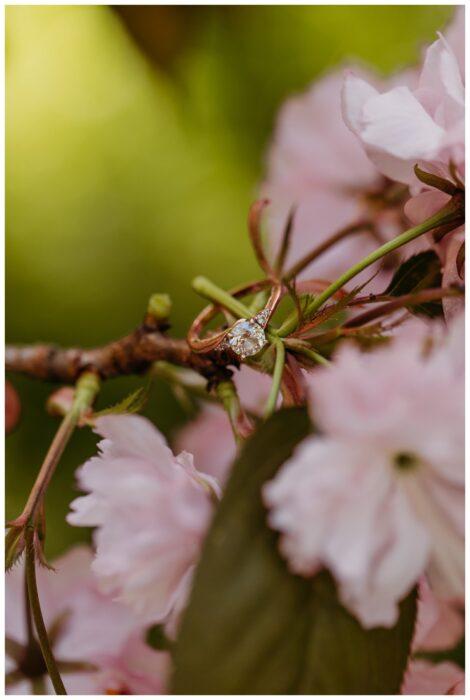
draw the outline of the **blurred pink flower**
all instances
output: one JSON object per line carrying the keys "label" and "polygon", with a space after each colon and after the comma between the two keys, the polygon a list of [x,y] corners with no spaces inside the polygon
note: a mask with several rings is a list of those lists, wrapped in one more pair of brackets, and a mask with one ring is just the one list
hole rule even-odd
{"label": "blurred pink flower", "polygon": [[[175,437],[176,451],[185,450],[193,455],[195,464],[198,469],[216,478],[220,484],[224,484],[228,476],[229,469],[236,457],[236,446],[233,434],[227,414],[220,405],[205,402],[196,418],[190,421],[179,430]],[[270,377],[243,365],[233,376],[242,405],[246,411],[260,415],[268,395],[271,383]]]}
{"label": "blurred pink flower", "polygon": [[[450,650],[461,640],[464,634],[464,617],[463,612],[435,597],[424,577],[419,581],[418,605],[415,633],[412,646],[412,652],[438,652]],[[463,694],[464,673],[461,668],[454,664],[448,662],[435,664],[428,661],[411,658],[404,679],[402,687],[402,694]]]}
{"label": "blurred pink flower", "polygon": [[96,557],[92,567],[99,578],[104,590],[129,605],[143,618],[156,622],[164,621],[178,603],[179,596],[186,594],[185,578],[197,559],[213,511],[212,498],[218,487],[214,479],[195,470],[191,454],[183,453],[175,457],[156,428],[145,417],[134,415],[112,415],[98,418],[95,429],[105,439],[98,444],[99,455],[91,459],[78,470],[79,486],[90,494],[74,500],[68,520],[71,524],[95,527]]}
{"label": "blurred pink flower", "polygon": [[[273,249],[278,244],[290,209],[296,207],[289,263],[294,262],[342,228],[360,220],[374,218],[381,237],[388,239],[400,232],[400,217],[397,210],[377,207],[377,197],[383,191],[386,181],[367,158],[360,145],[344,124],[341,113],[341,97],[342,71],[327,75],[313,84],[306,93],[288,100],[283,106],[279,114],[272,144],[268,156],[268,169],[262,193],[271,200],[271,205],[267,210],[269,234]],[[379,245],[377,239],[368,231],[348,237],[323,254],[298,278],[303,279],[310,277],[331,279],[336,277]],[[371,284],[378,289],[385,284],[380,277]],[[360,281],[365,281],[371,274],[370,270],[361,275]]]}
{"label": "blurred pink flower", "polygon": [[[458,234],[454,234],[445,247],[444,256],[445,256],[442,277],[442,286],[447,287],[453,285],[463,285],[465,274],[463,267],[459,272],[458,265],[458,256],[461,250],[463,243],[463,235]],[[444,315],[446,321],[450,321],[464,311],[465,302],[464,295],[457,297],[450,297],[444,298],[442,302]]]}
{"label": "blurred pink flower", "polygon": [[413,344],[403,338],[366,354],[347,344],[340,348],[331,366],[310,375],[313,420],[323,433],[305,439],[275,479],[263,489],[271,526],[282,533],[280,546],[293,571],[309,576],[325,565],[338,581],[340,599],[367,627],[390,626],[396,621],[398,603],[426,569],[434,589],[441,595],[459,599],[463,596],[464,574],[464,398],[462,375],[463,351],[462,335],[463,321],[458,318],[445,343],[437,344],[431,355],[423,356],[422,342]]}
{"label": "blurred pink flower", "polygon": [[[143,641],[144,629],[129,609],[101,593],[91,571],[92,553],[88,546],[75,547],[54,563],[55,571],[39,568],[37,572],[38,586],[46,625],[49,629],[55,625],[59,625],[59,632],[54,644],[54,654],[59,661],[93,664],[97,670],[63,672],[63,680],[69,694],[159,694],[164,693],[170,662],[168,654],[154,651]],[[6,633],[8,637],[24,645],[26,641],[26,624],[24,602],[24,575],[22,566],[17,566],[6,576]],[[20,694],[30,694],[29,681],[24,680],[7,688],[7,693]],[[13,660],[7,657],[7,671],[15,667]],[[47,680],[48,693],[53,693],[51,682]]]}
{"label": "blurred pink flower", "polygon": [[462,77],[465,78],[465,5],[457,5],[455,9],[453,20],[447,28],[445,33],[446,39],[457,59]]}
{"label": "blurred pink flower", "polygon": [[465,674],[462,674],[461,678],[457,682],[456,684],[451,687],[447,693],[449,695],[465,695]]}
{"label": "blurred pink flower", "polygon": [[456,11],[452,25],[448,28],[447,39],[441,35],[426,51],[417,86],[413,89],[409,85],[403,84],[381,93],[369,82],[351,72],[346,77],[343,88],[343,112],[346,124],[359,139],[370,159],[382,173],[393,180],[409,184],[413,197],[405,204],[405,213],[413,224],[417,224],[436,213],[449,199],[449,195],[424,185],[414,175],[414,167],[417,163],[422,169],[445,179],[451,179],[449,167],[453,161],[460,178],[464,179],[465,157],[464,127],[465,121],[464,73],[464,11],[462,7]]}
{"label": "blurred pink flower", "polygon": [[435,596],[424,577],[419,581],[416,627],[412,646],[414,651],[442,651],[452,649],[462,638],[464,634],[464,617],[463,612]]}
{"label": "blurred pink flower", "polygon": [[184,425],[177,433],[175,437],[175,445],[177,450],[185,449],[193,455],[196,466],[218,479],[221,484],[225,483],[231,465],[236,455],[236,446],[231,426],[226,412],[218,405],[205,402],[195,418]]}
{"label": "blurred pink flower", "polygon": [[[414,174],[413,167],[417,163],[425,170],[448,174],[451,159],[463,175],[464,151],[464,92],[463,77],[456,54],[442,35],[427,49],[416,90],[403,85],[381,93],[367,81],[351,73],[347,75],[343,89],[343,113],[347,125],[358,137],[370,159],[382,173],[393,180],[422,188]],[[459,15],[457,21],[461,21],[463,15]]]}
{"label": "blurred pink flower", "polygon": [[443,662],[435,664],[424,660],[415,660],[411,662],[405,675],[401,690],[401,695],[438,695],[453,694],[462,695],[465,693],[464,686],[464,681],[465,675],[463,669],[451,662]]}

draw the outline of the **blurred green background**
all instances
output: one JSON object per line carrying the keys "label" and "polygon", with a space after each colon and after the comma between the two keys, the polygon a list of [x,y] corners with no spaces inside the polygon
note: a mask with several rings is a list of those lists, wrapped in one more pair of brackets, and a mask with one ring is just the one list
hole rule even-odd
{"label": "blurred green background", "polygon": [[[421,49],[451,17],[451,6],[119,6],[15,6],[6,9],[6,334],[7,342],[51,341],[62,344],[90,345],[105,342],[131,330],[140,320],[151,292],[168,291],[174,300],[173,333],[182,335],[201,304],[189,287],[195,274],[206,274],[225,287],[247,280],[256,269],[247,244],[245,219],[263,172],[263,159],[278,107],[287,96],[306,87],[321,71],[351,58],[364,61],[385,75],[418,60]],[[52,387],[17,377],[12,378],[24,404],[21,425],[6,441],[7,517],[18,515],[57,423],[45,414],[44,403]],[[85,537],[84,530],[69,527],[63,520],[75,491],[73,471],[93,451],[94,437],[86,430],[75,435],[48,494],[48,555],[55,556],[71,542]],[[145,411],[169,435],[184,417],[165,385],[156,383]],[[144,380],[126,378],[107,383],[99,400],[100,407],[117,400]]]}

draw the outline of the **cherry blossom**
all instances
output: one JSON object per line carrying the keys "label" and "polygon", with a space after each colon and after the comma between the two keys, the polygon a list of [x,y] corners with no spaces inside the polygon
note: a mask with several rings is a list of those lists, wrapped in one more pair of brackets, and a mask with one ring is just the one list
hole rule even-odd
{"label": "cherry blossom", "polygon": [[413,89],[406,84],[397,85],[390,90],[380,91],[369,81],[351,71],[347,75],[344,82],[342,99],[344,120],[351,130],[359,139],[370,159],[380,172],[393,180],[410,185],[414,198],[406,204],[406,213],[413,222],[418,223],[436,212],[449,199],[448,195],[424,186],[415,176],[414,167],[417,163],[423,170],[447,179],[453,179],[449,166],[452,162],[460,178],[464,177],[464,84],[463,65],[464,41],[464,12],[459,10],[448,33],[448,39],[441,35],[426,51],[417,86]]}
{"label": "cherry blossom", "polygon": [[451,160],[461,169],[464,156],[464,93],[463,78],[457,58],[452,48],[442,35],[427,49],[416,89],[412,90],[407,86],[397,86],[392,89],[381,93],[369,82],[351,72],[346,77],[343,92],[343,114],[348,127],[357,135],[370,158],[380,171],[392,179],[412,185],[417,184],[413,169],[416,163],[435,167],[438,172],[447,171]]}
{"label": "cherry blossom", "polygon": [[[327,75],[315,83],[303,94],[290,99],[281,107],[272,144],[268,156],[268,168],[262,191],[273,202],[267,210],[269,235],[274,248],[280,238],[291,208],[296,207],[289,263],[293,262],[338,231],[356,221],[373,219],[377,229],[375,236],[366,230],[348,237],[323,254],[300,277],[312,276],[329,279],[338,276],[356,260],[360,259],[377,246],[381,239],[390,239],[400,232],[400,214],[397,208],[386,206],[384,196],[388,183],[367,158],[359,144],[343,122],[341,111],[342,70]],[[374,284],[379,288],[385,281],[379,278]],[[371,274],[369,270],[359,281],[365,281]],[[376,80],[368,74],[361,73],[370,80]]]}
{"label": "cherry blossom", "polygon": [[[72,549],[54,563],[54,571],[41,568],[37,570],[38,586],[45,623],[53,640],[53,650],[63,676],[64,683],[69,694],[162,694],[165,690],[169,669],[169,654],[152,650],[144,641],[145,629],[128,608],[114,601],[100,591],[90,567],[93,557],[92,552],[86,545]],[[23,646],[27,642],[24,597],[24,574],[22,566],[16,566],[6,577],[6,636]],[[6,688],[8,693],[19,694],[30,693],[29,681],[25,679]],[[67,670],[65,662],[71,662],[89,665],[83,670]],[[7,652],[7,673],[17,666]],[[52,694],[52,684],[47,680],[47,691]]]}
{"label": "cherry blossom", "polygon": [[214,494],[219,491],[215,479],[196,471],[191,454],[183,453],[175,457],[156,428],[145,417],[133,415],[109,415],[96,420],[96,432],[104,438],[98,445],[99,453],[78,470],[79,486],[89,494],[77,499],[71,504],[72,511],[68,517],[70,524],[95,527],[96,557],[92,567],[105,591],[131,606],[138,615],[155,622],[164,621],[187,590],[186,576],[199,557],[200,547],[212,514]]}
{"label": "cherry blossom", "polygon": [[426,569],[433,588],[439,595],[459,600],[463,597],[464,575],[463,537],[464,509],[464,403],[462,374],[463,356],[463,319],[458,318],[447,342],[435,341],[434,351],[426,353],[421,341],[413,344],[403,338],[367,354],[347,343],[340,347],[332,365],[312,374],[310,381],[312,417],[321,434],[306,438],[274,480],[265,486],[264,497],[269,509],[269,524],[281,533],[280,548],[294,572],[310,576],[326,565],[337,579],[341,600],[360,620],[365,627],[390,626],[397,620],[398,604]]}
{"label": "cherry blossom", "polygon": [[[417,616],[415,631],[412,647],[412,654],[419,652],[442,652],[452,650],[464,635],[464,619],[463,612],[435,597],[424,577],[419,581]],[[427,660],[417,659],[412,656],[405,674],[401,691],[404,695],[415,694],[464,694],[464,674],[462,669],[454,663],[448,662],[433,663]]]}
{"label": "cherry blossom", "polygon": [[454,663],[450,662],[442,662],[435,664],[425,660],[415,660],[410,665],[405,675],[401,690],[401,694],[406,695],[434,695],[455,694],[462,695],[465,693],[464,686],[464,671]]}

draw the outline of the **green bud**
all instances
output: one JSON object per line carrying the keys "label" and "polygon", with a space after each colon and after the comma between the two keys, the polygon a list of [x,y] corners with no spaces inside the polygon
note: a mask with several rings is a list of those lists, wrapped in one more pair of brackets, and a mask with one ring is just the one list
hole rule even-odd
{"label": "green bud", "polygon": [[170,315],[172,306],[170,295],[163,293],[154,293],[150,298],[148,303],[147,312],[154,318],[159,321],[167,320]]}

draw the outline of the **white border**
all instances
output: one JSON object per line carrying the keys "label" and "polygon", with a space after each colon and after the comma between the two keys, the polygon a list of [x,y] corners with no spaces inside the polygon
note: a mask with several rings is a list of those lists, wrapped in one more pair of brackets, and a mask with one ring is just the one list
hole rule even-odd
{"label": "white border", "polygon": [[[278,1],[268,2],[262,1],[255,3],[242,0],[238,2],[213,2],[199,3],[188,0],[171,0],[160,4],[175,5],[260,5],[268,6],[275,5],[336,5],[340,6],[355,5],[417,5],[421,6],[440,5],[460,5],[464,3],[445,0],[433,0],[426,2],[408,2],[404,0],[397,0],[393,2],[370,1],[366,2],[352,2],[341,0],[334,3],[326,2],[307,3],[302,1],[286,2]],[[5,244],[5,50],[1,54],[2,105],[3,127],[1,134],[0,150],[2,154],[3,166],[1,173],[1,203],[3,215],[2,222],[2,234],[3,248],[0,257],[0,273],[5,285],[5,262],[4,258]],[[0,25],[3,47],[5,47],[5,10],[6,6],[27,5],[91,5],[110,5],[106,3],[84,2],[80,3],[62,2],[37,2],[32,0],[28,2],[16,2],[2,3],[2,9]],[[466,360],[468,360],[470,329],[470,311],[467,306],[466,315]],[[4,367],[4,351],[5,335],[4,306],[2,312],[2,331],[1,356]],[[470,126],[468,118],[466,124],[466,155],[468,155]],[[466,400],[470,395],[470,375],[466,372]],[[470,12],[466,11],[466,37],[470,36],[469,30]],[[470,434],[470,416],[467,410],[466,415],[466,435]],[[466,71],[468,75],[470,59],[470,51],[466,51]],[[2,678],[4,674],[4,640],[2,635],[3,654],[0,663],[2,667]],[[466,547],[466,559],[468,564],[470,547],[469,538],[467,538]],[[1,581],[0,588],[3,602],[4,600],[4,577],[0,577]],[[469,529],[470,515],[467,507],[466,516],[466,533]],[[469,454],[466,450],[466,477],[469,472]],[[5,505],[3,497],[1,508],[2,517],[5,523]],[[139,5],[150,5],[159,4],[145,0],[140,0]],[[134,3],[117,0],[113,5],[128,5]],[[1,616],[2,626],[4,630],[4,605],[2,605]],[[1,431],[2,447],[4,456],[4,431]],[[257,697],[244,695],[245,696],[230,696],[235,698]],[[287,696],[267,696],[262,697],[270,698],[289,697]],[[4,393],[4,374],[2,373],[2,388]],[[90,695],[91,698],[101,698],[106,696]],[[470,586],[467,575],[467,581],[466,594]],[[209,699],[218,696],[198,696]],[[347,697],[349,696],[317,696],[319,697]],[[380,698],[396,696],[367,696]],[[79,698],[85,697],[72,695],[68,697]],[[178,696],[182,698],[190,698],[194,696]],[[419,696],[432,698],[437,696]],[[470,625],[467,620],[466,630]],[[2,473],[5,479],[5,468]],[[135,696],[144,698],[149,696]],[[466,694],[470,695],[470,689]]]}

